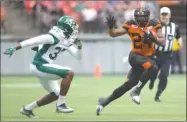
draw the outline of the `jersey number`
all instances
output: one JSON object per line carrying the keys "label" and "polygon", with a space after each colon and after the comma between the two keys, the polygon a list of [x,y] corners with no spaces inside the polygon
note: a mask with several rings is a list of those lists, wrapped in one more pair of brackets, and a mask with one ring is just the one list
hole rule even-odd
{"label": "jersey number", "polygon": [[49,58],[53,60],[56,58],[59,53],[65,51],[65,49],[63,49],[60,47],[55,47],[56,52],[52,54],[49,54]]}
{"label": "jersey number", "polygon": [[[132,37],[135,37],[136,35],[136,40],[135,38],[133,44],[135,49],[142,49],[142,44],[137,45],[139,44],[136,43],[141,42],[141,37],[139,33],[132,33]],[[143,43],[146,44],[148,44],[148,47],[151,48],[152,46],[152,44],[150,40],[147,42],[144,41]]]}

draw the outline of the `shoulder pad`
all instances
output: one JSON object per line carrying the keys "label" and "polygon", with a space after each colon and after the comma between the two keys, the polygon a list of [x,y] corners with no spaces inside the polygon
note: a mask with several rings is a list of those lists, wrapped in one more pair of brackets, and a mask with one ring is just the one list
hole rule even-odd
{"label": "shoulder pad", "polygon": [[159,20],[157,19],[151,19],[149,23],[151,27],[152,26],[156,26],[157,24],[161,24]]}
{"label": "shoulder pad", "polygon": [[157,19],[151,19],[149,23],[149,26],[153,26],[153,28],[157,30],[157,29],[162,28],[162,26],[159,20]]}
{"label": "shoulder pad", "polygon": [[129,29],[131,25],[137,25],[136,21],[134,20],[131,20],[127,21],[124,25],[123,23],[123,28],[128,29]]}

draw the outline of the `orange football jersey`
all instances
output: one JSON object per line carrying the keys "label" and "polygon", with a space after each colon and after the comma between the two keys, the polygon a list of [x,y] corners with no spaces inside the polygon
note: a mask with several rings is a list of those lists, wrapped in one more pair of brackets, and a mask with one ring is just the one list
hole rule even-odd
{"label": "orange football jersey", "polygon": [[147,23],[146,27],[142,28],[138,26],[138,24],[134,21],[136,20],[131,20],[127,22],[123,25],[123,29],[124,28],[127,30],[130,37],[132,41],[132,51],[138,54],[140,54],[146,56],[150,56],[155,53],[154,44],[154,42],[150,40],[147,42],[144,41],[144,31],[149,30],[147,29],[155,31],[156,29],[157,31],[157,29],[162,27],[158,20],[153,19],[151,20]]}

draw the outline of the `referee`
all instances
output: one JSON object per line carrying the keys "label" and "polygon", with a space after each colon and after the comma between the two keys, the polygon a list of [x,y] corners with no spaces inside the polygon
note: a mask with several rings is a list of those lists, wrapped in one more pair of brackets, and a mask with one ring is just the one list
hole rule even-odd
{"label": "referee", "polygon": [[[159,77],[158,75],[159,81],[158,88],[155,96],[154,99],[157,102],[161,102],[160,97],[160,96],[165,89],[167,85],[168,77],[170,73],[170,69],[172,61],[172,49],[174,40],[175,38],[179,41],[177,42],[180,48],[183,44],[182,37],[181,37],[178,25],[170,21],[171,19],[171,12],[169,8],[167,7],[162,7],[160,10],[160,22],[161,20],[163,34],[165,35],[166,43],[164,47],[162,47],[158,45],[155,44],[155,48],[156,52],[154,58],[159,68],[160,72]],[[140,104],[140,97],[139,97],[141,89],[143,88],[146,83],[147,82],[141,82],[141,80],[138,84],[130,94],[131,94],[132,99],[136,104]],[[149,85],[149,88],[152,89],[154,85],[154,81],[155,81],[157,77],[158,71],[156,75],[155,73],[155,76],[152,76],[151,81]]]}

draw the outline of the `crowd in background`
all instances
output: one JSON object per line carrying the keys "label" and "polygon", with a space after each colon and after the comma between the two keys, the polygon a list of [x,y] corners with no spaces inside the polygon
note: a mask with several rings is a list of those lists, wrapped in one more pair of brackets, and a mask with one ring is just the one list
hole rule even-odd
{"label": "crowd in background", "polygon": [[6,12],[4,7],[1,7],[1,13],[0,17],[1,25],[1,33],[5,33],[5,20]]}
{"label": "crowd in background", "polygon": [[[84,0],[74,1],[69,1],[47,0],[39,1],[35,0],[31,0],[27,1],[21,0],[16,1],[10,0],[8,4],[12,6],[16,9],[25,9],[32,19],[34,26],[39,28],[42,32],[47,30],[53,26],[56,22],[59,17],[63,15],[73,16],[77,22],[80,26],[80,31],[86,33],[104,32],[106,28],[105,21],[107,15],[109,14],[113,14],[116,18],[117,22],[117,26],[121,26],[121,24],[128,20],[133,18],[133,14],[132,14],[135,8],[141,4],[141,5],[145,4],[143,1],[117,1],[113,0],[103,1],[88,1]],[[149,7],[150,7],[153,13],[152,15],[154,16],[156,11],[157,11],[157,7],[155,5],[154,1],[147,1],[146,4]]]}
{"label": "crowd in background", "polygon": [[[9,0],[9,5],[14,7],[14,9],[22,9],[26,10],[27,14],[32,18],[33,25],[34,27],[38,27],[41,31],[41,32],[45,32],[46,31],[54,25],[59,17],[63,15],[73,16],[77,22],[80,26],[80,31],[86,33],[93,33],[97,32],[99,33],[103,32],[106,28],[105,19],[108,14],[110,14],[114,15],[117,21],[117,26],[121,28],[121,24],[128,20],[133,18],[133,12],[136,7],[140,5],[145,5],[151,8],[151,18],[157,17],[158,13],[158,7],[156,3],[157,2],[161,4],[172,4],[181,3],[184,1],[171,1],[167,2],[161,1],[120,1],[113,0],[103,1],[92,1],[82,0],[72,1],[46,0],[39,1],[35,0],[31,0],[27,1],[23,0]],[[5,19],[5,11],[2,6],[1,9],[1,32],[5,31],[4,23]]]}
{"label": "crowd in background", "polygon": [[[46,31],[54,25],[59,17],[63,15],[73,16],[77,22],[80,26],[80,31],[86,33],[93,33],[97,32],[99,33],[103,32],[106,28],[105,19],[108,14],[110,14],[114,15],[117,21],[117,26],[121,28],[121,24],[128,20],[133,18],[133,12],[136,7],[140,5],[145,5],[151,8],[151,18],[157,17],[158,13],[158,7],[156,3],[161,1],[118,1],[114,0],[102,1],[91,1],[81,0],[73,1],[45,0],[41,1],[33,0],[26,1],[22,0],[9,0],[9,5],[13,6],[16,9],[22,9],[26,10],[27,14],[32,18],[33,24],[34,27],[38,27],[41,31],[41,32],[45,32]],[[176,3],[176,1],[172,2],[167,2],[167,4],[170,3],[168,4]],[[3,27],[2,32],[6,29],[2,26]],[[164,4],[163,2],[160,3]],[[3,13],[2,16],[4,15]],[[3,21],[5,20],[0,20]]]}

